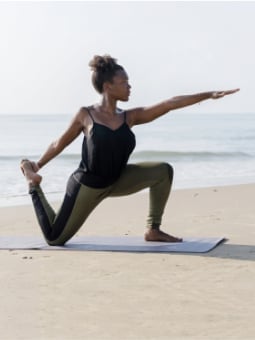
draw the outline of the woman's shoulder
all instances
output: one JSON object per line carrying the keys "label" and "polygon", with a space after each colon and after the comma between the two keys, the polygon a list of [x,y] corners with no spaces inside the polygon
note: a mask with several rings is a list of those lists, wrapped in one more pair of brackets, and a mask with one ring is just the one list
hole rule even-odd
{"label": "woman's shoulder", "polygon": [[91,105],[87,106],[82,106],[79,111],[78,114],[81,118],[84,118],[92,116],[91,115],[91,111],[92,113],[94,109],[94,105]]}
{"label": "woman's shoulder", "polygon": [[80,108],[74,117],[74,121],[75,121],[85,127],[89,122],[89,111],[91,107],[92,109],[92,105],[90,106],[84,106],[80,107]]}
{"label": "woman's shoulder", "polygon": [[90,105],[88,106],[82,106],[79,111],[79,113],[87,115],[87,113],[88,115],[91,110],[93,110],[94,106],[95,105]]}
{"label": "woman's shoulder", "polygon": [[79,111],[77,115],[77,120],[79,120],[85,128],[86,128],[91,125],[91,121],[93,121],[93,119],[91,113],[94,109],[94,105],[90,105],[88,106],[82,106]]}

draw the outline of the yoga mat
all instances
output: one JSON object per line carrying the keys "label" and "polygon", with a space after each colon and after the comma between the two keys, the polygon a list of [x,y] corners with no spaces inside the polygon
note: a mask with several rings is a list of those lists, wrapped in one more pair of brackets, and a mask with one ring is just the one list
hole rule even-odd
{"label": "yoga mat", "polygon": [[117,237],[99,236],[84,236],[74,237],[63,246],[48,246],[43,238],[33,237],[2,236],[0,239],[0,249],[16,250],[20,249],[35,250],[59,250],[66,251],[70,250],[83,251],[94,251],[139,252],[148,252],[152,253],[157,252],[172,253],[170,252],[193,253],[203,253],[208,252],[226,240],[225,238],[214,237],[206,238],[195,238],[191,237],[183,239],[183,242],[179,243],[147,242],[143,240],[143,237],[133,236],[121,236]]}

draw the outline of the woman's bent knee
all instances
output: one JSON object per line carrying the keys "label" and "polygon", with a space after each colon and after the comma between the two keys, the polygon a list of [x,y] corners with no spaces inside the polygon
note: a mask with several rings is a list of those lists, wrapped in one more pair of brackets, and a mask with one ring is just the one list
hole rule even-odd
{"label": "woman's bent knee", "polygon": [[46,239],[47,244],[50,246],[64,246],[67,241],[59,239],[52,240]]}
{"label": "woman's bent knee", "polygon": [[162,166],[167,173],[171,181],[172,181],[174,174],[174,170],[172,166],[168,163],[167,162],[163,162],[162,165]]}

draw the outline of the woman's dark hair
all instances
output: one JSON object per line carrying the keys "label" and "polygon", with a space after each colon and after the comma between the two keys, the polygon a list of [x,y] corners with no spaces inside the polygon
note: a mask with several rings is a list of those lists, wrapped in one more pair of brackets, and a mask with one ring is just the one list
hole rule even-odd
{"label": "woman's dark hair", "polygon": [[92,76],[92,83],[95,89],[101,94],[103,91],[103,84],[106,82],[112,82],[113,78],[116,74],[117,71],[124,70],[124,69],[121,65],[117,64],[117,60],[108,55],[100,56],[96,55],[90,62],[89,65],[93,71]]}

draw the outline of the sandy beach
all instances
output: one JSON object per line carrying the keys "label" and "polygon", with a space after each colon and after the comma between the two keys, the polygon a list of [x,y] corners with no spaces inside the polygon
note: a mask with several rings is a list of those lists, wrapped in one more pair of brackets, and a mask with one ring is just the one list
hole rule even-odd
{"label": "sandy beach", "polygon": [[[27,339],[25,340],[106,339],[136,340],[191,339],[255,339],[255,295],[254,291],[255,273],[255,211],[254,206],[255,184],[180,190],[173,190],[166,209],[162,229],[176,236],[189,237],[226,237],[228,241],[206,254],[170,254],[90,252],[0,250],[1,271],[0,310],[0,338],[4,340]],[[106,236],[143,234],[148,205],[148,193],[141,193],[127,197],[107,199],[96,209],[77,235],[102,235]],[[28,206],[5,207],[0,209],[0,224],[1,236],[41,236],[32,207]],[[53,205],[58,208],[59,203]]]}

